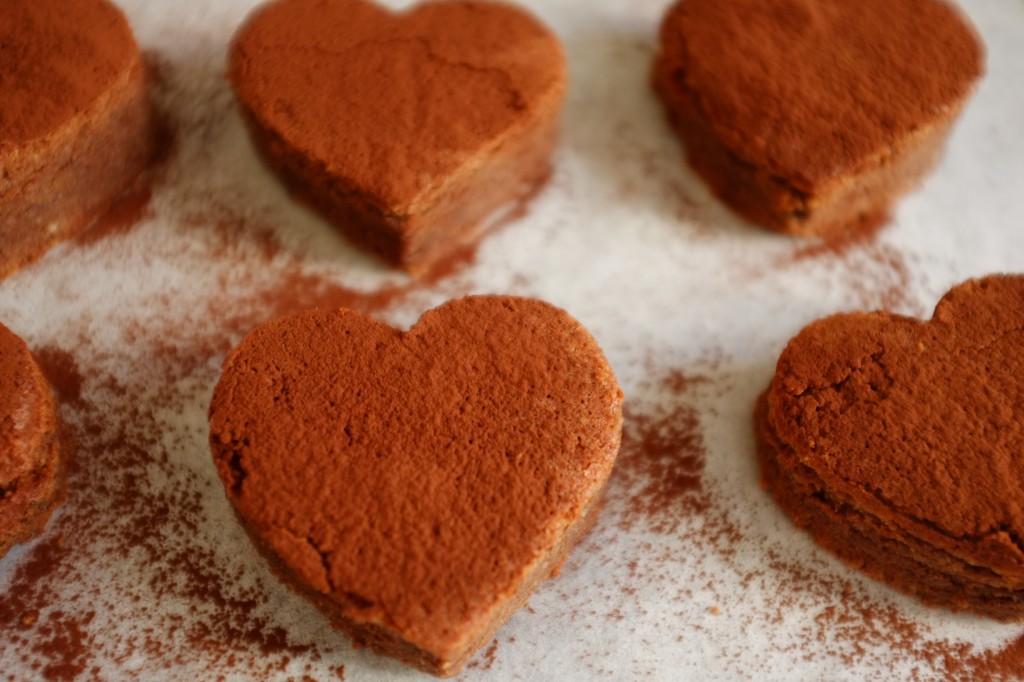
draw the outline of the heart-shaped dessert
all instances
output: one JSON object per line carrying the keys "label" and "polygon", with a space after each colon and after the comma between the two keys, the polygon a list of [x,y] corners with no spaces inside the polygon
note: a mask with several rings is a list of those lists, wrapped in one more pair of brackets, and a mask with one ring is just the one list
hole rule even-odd
{"label": "heart-shaped dessert", "polygon": [[106,0],[4,0],[0,15],[0,273],[0,278],[43,254],[49,246],[88,227],[131,184],[150,161],[154,148],[154,121],[148,96],[146,69],[124,14]]}
{"label": "heart-shaped dessert", "polygon": [[541,301],[493,296],[457,299],[427,313],[406,333],[348,310],[312,310],[257,327],[228,355],[210,407],[211,448],[228,496],[251,536],[283,578],[311,599],[355,641],[441,677],[456,674],[470,657],[559,565],[573,545],[594,523],[621,436],[621,392],[601,351],[587,331],[563,311]]}
{"label": "heart-shaped dessert", "polygon": [[688,161],[721,199],[746,219],[778,231],[803,235],[832,235],[858,224],[879,224],[896,198],[916,185],[938,161],[948,133],[983,69],[983,51],[977,36],[957,10],[942,0],[680,0],[667,14],[662,25],[661,45],[654,69],[654,83],[674,127],[685,143]]}
{"label": "heart-shaped dessert", "polygon": [[276,0],[259,9],[236,34],[231,50],[229,76],[259,151],[293,190],[357,244],[410,271],[421,269],[529,196],[548,177],[565,85],[565,59],[558,38],[525,11],[506,4],[472,1],[430,2],[396,15],[366,0]]}
{"label": "heart-shaped dessert", "polygon": [[61,440],[56,405],[50,387],[25,343],[0,323],[0,558],[16,543],[24,541],[42,530],[51,514],[64,497],[66,464],[72,450]]}
{"label": "heart-shaped dessert", "polygon": [[807,529],[819,543],[854,566],[930,604],[968,610],[1002,619],[1019,619],[1024,613],[1024,276],[995,276],[958,285],[941,300],[929,322],[883,313],[841,314],[810,324],[791,341],[779,359],[776,373],[757,410],[758,451],[764,483],[796,524]]}

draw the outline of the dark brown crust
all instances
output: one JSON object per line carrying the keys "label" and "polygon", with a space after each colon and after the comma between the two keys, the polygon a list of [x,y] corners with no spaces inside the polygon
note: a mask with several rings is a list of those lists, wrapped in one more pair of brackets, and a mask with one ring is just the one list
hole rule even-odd
{"label": "dark brown crust", "polygon": [[106,94],[97,99],[91,107],[53,133],[13,149],[0,159],[8,178],[0,188],[0,238],[4,243],[4,255],[0,265],[0,278],[42,256],[48,248],[85,230],[130,186],[150,162],[155,150],[155,121],[147,90],[148,76],[140,56]]}

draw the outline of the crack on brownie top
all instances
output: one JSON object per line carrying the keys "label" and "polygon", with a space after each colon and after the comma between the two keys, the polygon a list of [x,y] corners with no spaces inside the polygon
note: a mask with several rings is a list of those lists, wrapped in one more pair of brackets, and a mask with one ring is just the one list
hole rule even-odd
{"label": "crack on brownie top", "polygon": [[332,579],[330,552],[325,550],[311,537],[307,535],[304,540],[314,551],[320,558],[324,574],[324,580],[328,588],[330,593],[335,593],[337,589]]}

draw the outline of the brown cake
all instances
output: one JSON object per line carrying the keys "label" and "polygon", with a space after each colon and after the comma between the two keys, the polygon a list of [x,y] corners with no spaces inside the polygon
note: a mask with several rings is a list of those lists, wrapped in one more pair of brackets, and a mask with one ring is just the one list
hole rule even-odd
{"label": "brown cake", "polygon": [[565,59],[557,38],[534,18],[511,5],[488,2],[430,2],[396,15],[366,0],[275,0],[256,11],[234,37],[228,73],[259,152],[298,197],[306,201],[356,244],[409,271],[418,272],[514,209],[547,179],[565,87]]}
{"label": "brown cake", "polygon": [[1024,406],[1024,276],[995,276],[958,285],[941,300],[929,322],[879,312],[836,315],[809,325],[791,341],[779,359],[776,374],[756,410],[756,428],[763,483],[794,522],[811,533],[816,541],[855,567],[930,604],[1014,621],[1024,614]]}
{"label": "brown cake", "polygon": [[55,404],[50,387],[24,342],[4,326],[0,324],[0,557],[15,544],[26,540],[43,529],[52,512],[63,498],[66,461],[69,449],[61,445]]}
{"label": "brown cake", "polygon": [[405,333],[348,310],[312,310],[264,325],[251,332],[227,358],[210,407],[210,446],[228,497],[252,538],[285,580],[316,603],[354,641],[440,677],[457,674],[472,655],[562,562],[567,553],[594,523],[620,443],[622,394],[602,353],[589,333],[562,310],[536,300],[492,296],[457,299],[427,313]]}
{"label": "brown cake", "polygon": [[124,14],[106,0],[4,0],[0,16],[0,239],[0,278],[40,256],[48,247],[88,227],[142,171],[153,153],[153,120],[146,90],[146,72]]}
{"label": "brown cake", "polygon": [[673,6],[664,19],[652,81],[673,126],[683,140],[689,163],[717,196],[744,218],[773,230],[800,235],[832,235],[886,220],[893,201],[916,185],[937,163],[951,128],[983,68],[983,51],[978,37],[957,10],[940,0],[684,0]]}

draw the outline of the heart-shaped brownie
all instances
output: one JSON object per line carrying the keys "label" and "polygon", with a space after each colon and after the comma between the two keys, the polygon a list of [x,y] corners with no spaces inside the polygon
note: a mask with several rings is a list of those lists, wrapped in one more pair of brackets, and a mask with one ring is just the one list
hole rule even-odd
{"label": "heart-shaped brownie", "polygon": [[941,300],[929,322],[883,313],[840,314],[811,324],[791,341],[778,361],[777,371],[757,410],[758,449],[764,483],[797,525],[807,528],[818,542],[858,568],[931,604],[965,609],[1003,619],[1018,619],[1024,614],[1024,276],[994,276],[957,286]]}
{"label": "heart-shaped brownie", "polygon": [[621,393],[609,365],[590,334],[563,311],[540,301],[495,296],[459,299],[426,313],[412,329],[405,333],[348,310],[312,310],[256,328],[229,354],[210,406],[211,448],[228,496],[252,537],[284,578],[317,603],[353,639],[438,676],[454,675],[546,576],[556,570],[570,548],[594,522],[621,439]]}
{"label": "heart-shaped brownie", "polygon": [[291,188],[356,243],[405,268],[417,270],[476,233],[483,223],[526,197],[547,177],[565,85],[564,56],[556,36],[523,10],[505,4],[471,1],[425,3],[398,15],[365,0],[276,0],[259,9],[236,34],[230,54],[230,78],[260,152]]}
{"label": "heart-shaped brownie", "polygon": [[718,196],[746,219],[777,231],[803,235],[838,233],[859,222],[878,223],[898,196],[915,186],[938,161],[949,130],[983,70],[983,49],[974,30],[947,0],[679,0],[667,13],[661,29],[661,43],[654,70],[654,84],[667,109],[672,124],[685,142],[688,161]]}

